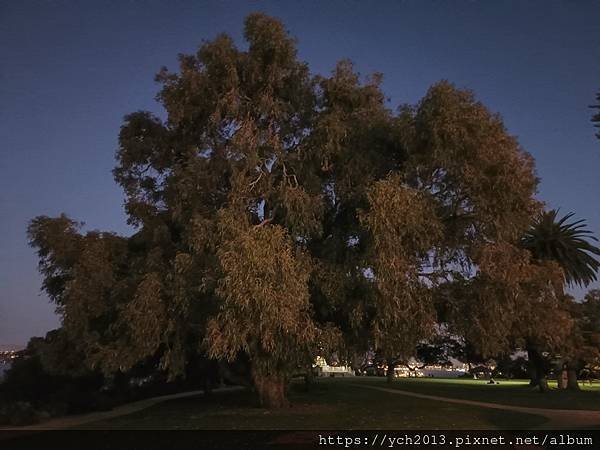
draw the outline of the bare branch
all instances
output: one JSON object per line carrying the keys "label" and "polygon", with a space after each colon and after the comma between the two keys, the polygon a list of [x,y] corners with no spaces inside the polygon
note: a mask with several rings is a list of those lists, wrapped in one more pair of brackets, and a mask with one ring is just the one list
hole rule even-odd
{"label": "bare branch", "polygon": [[249,187],[250,185],[250,190],[253,190],[256,185],[260,180],[262,178],[263,172],[262,170],[261,170],[258,177],[254,180],[255,181],[250,182]]}
{"label": "bare branch", "polygon": [[263,221],[258,224],[254,225],[254,228],[258,228],[263,226],[271,222],[272,222],[273,218],[272,217],[270,218],[264,219]]}

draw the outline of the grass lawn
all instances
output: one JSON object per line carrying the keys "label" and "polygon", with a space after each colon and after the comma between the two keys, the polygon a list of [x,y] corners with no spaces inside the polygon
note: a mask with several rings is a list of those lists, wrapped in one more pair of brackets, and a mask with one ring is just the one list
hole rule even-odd
{"label": "grass lawn", "polygon": [[[80,428],[141,429],[280,429],[304,429],[308,430],[345,429],[527,429],[544,423],[546,419],[538,416],[401,396],[355,386],[351,383],[362,382],[385,385],[384,380],[372,379],[352,378],[343,379],[322,379],[308,392],[301,383],[292,384],[289,396],[293,406],[283,411],[270,411],[259,407],[254,395],[250,391],[221,393],[216,394],[209,400],[201,396],[169,401],[129,415],[85,425]],[[456,386],[459,391],[464,392],[461,384]],[[415,383],[430,380],[414,380]],[[435,383],[426,383],[433,387]]]}
{"label": "grass lawn", "polygon": [[582,392],[574,392],[555,389],[543,394],[528,386],[528,380],[505,380],[499,379],[499,384],[490,385],[484,380],[460,379],[413,378],[398,378],[389,386],[383,378],[367,377],[355,380],[372,385],[390,387],[412,392],[454,398],[510,405],[556,409],[573,409],[600,410],[600,384],[582,386]]}

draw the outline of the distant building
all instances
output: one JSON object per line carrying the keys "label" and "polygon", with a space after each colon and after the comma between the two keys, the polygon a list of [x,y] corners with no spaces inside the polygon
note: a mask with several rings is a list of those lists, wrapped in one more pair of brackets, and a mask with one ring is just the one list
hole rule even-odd
{"label": "distant building", "polygon": [[343,365],[329,366],[324,357],[317,356],[313,365],[313,369],[314,368],[318,376],[340,377],[349,376],[355,376],[353,369],[349,366]]}

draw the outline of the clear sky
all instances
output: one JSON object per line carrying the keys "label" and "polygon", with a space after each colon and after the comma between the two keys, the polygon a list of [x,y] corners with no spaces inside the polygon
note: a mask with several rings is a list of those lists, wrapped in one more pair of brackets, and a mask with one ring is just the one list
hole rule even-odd
{"label": "clear sky", "polygon": [[0,347],[23,346],[31,335],[42,335],[59,323],[41,289],[36,259],[26,240],[26,223],[37,214],[57,215],[63,212],[86,223],[87,228],[129,233],[122,207],[123,196],[111,176],[119,129],[124,114],[140,109],[162,113],[153,99],[158,89],[152,78],[162,64],[175,70],[177,53],[193,53],[201,42],[224,30],[241,43],[243,17],[254,10],[280,17],[298,41],[300,57],[309,63],[314,73],[329,73],[338,59],[351,58],[361,73],[384,72],[384,90],[391,99],[390,106],[419,100],[431,84],[443,78],[470,89],[492,110],[502,114],[509,130],[535,158],[541,182],[539,198],[553,206],[587,219],[592,230],[600,237],[600,141],[595,139],[589,106],[600,89],[600,1],[592,1],[325,1],[138,1],[26,1],[0,0]]}

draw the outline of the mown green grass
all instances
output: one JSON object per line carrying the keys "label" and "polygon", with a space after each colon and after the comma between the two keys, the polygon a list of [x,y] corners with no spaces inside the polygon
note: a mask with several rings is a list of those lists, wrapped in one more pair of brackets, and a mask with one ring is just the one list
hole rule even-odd
{"label": "mown green grass", "polygon": [[388,387],[418,393],[453,398],[519,406],[555,409],[573,409],[600,410],[600,385],[582,385],[581,393],[556,389],[556,383],[550,383],[551,392],[541,393],[528,385],[529,380],[497,380],[499,384],[489,385],[486,380],[426,378],[397,378],[389,386],[383,378],[370,377],[356,378],[356,381],[371,385]]}
{"label": "mown green grass", "polygon": [[528,429],[545,423],[546,419],[539,416],[401,396],[353,385],[357,382],[377,383],[381,380],[365,380],[354,378],[329,380],[323,378],[307,392],[301,383],[292,384],[289,396],[293,406],[286,410],[270,411],[259,407],[254,394],[250,391],[219,393],[208,399],[201,396],[169,401],[130,415],[85,425],[80,428],[125,429],[227,429],[233,430],[286,429],[310,430],[343,429]]}

